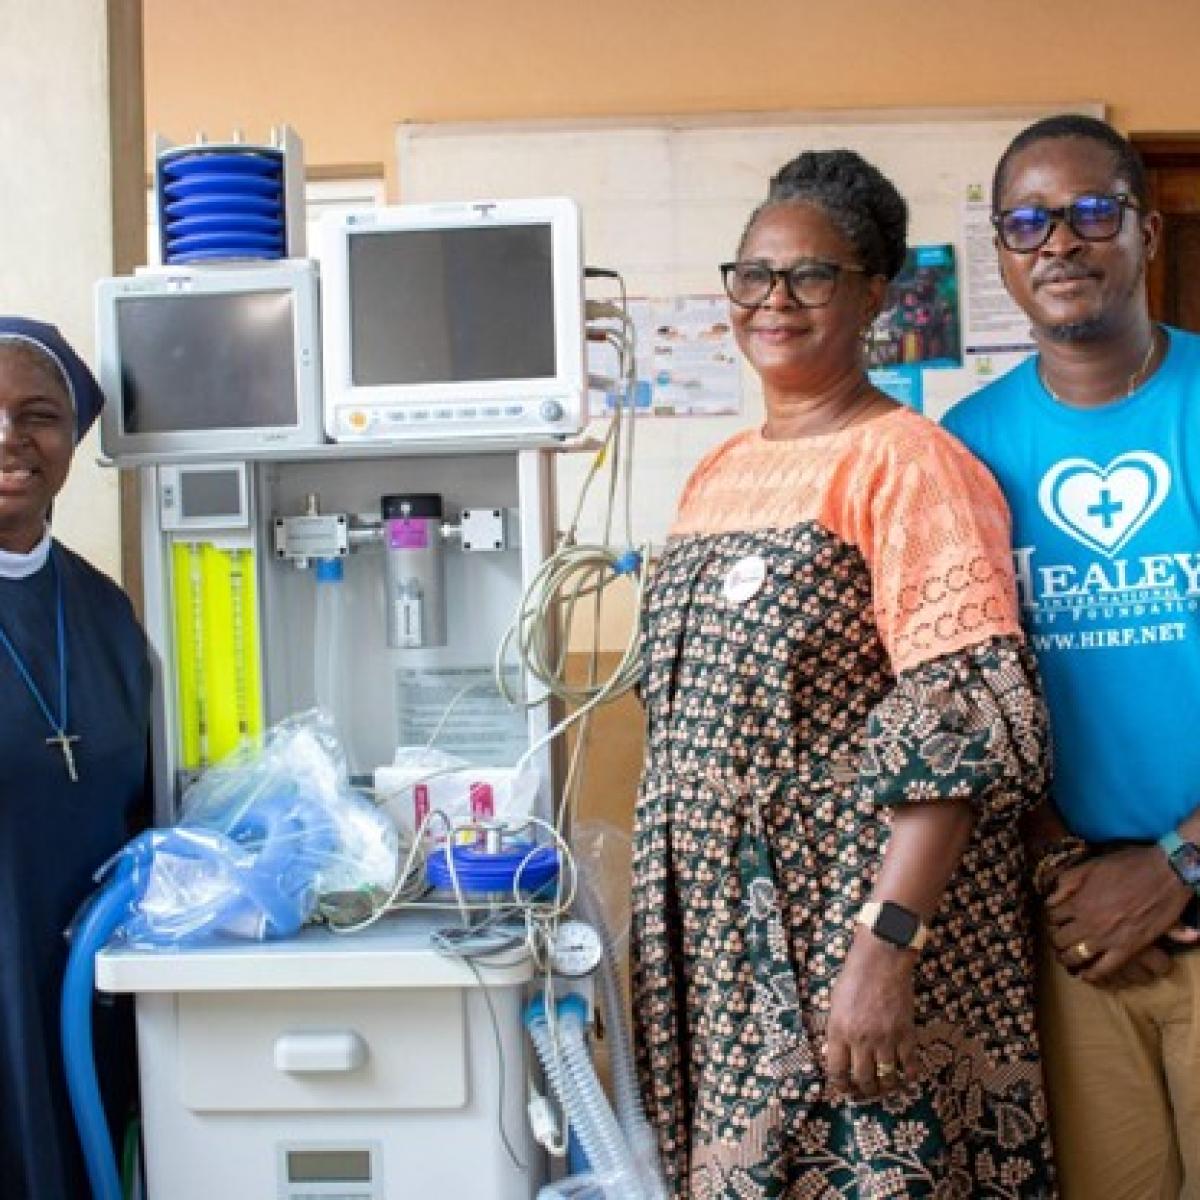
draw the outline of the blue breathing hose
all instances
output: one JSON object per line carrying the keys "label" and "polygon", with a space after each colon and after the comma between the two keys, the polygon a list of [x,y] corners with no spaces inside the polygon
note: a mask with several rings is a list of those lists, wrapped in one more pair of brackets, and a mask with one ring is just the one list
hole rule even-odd
{"label": "blue breathing hose", "polygon": [[141,886],[134,875],[134,856],[122,857],[115,877],[97,896],[74,928],[62,994],[60,1030],[68,1089],[94,1200],[122,1200],[121,1185],[96,1074],[93,1046],[92,1007],[95,956],[127,916]]}
{"label": "blue breathing hose", "polygon": [[[95,956],[121,926],[140,944],[177,945],[241,927],[252,917],[261,937],[284,937],[299,931],[311,908],[317,872],[337,846],[329,818],[320,806],[284,789],[244,814],[224,833],[202,826],[147,830],[131,841],[119,854],[112,877],[82,913],[73,929],[61,996],[60,1029],[67,1086],[94,1200],[122,1200],[122,1190],[95,1068],[92,1019]],[[198,911],[185,909],[150,919],[137,908],[149,881],[156,852],[201,864],[225,862],[236,885]]]}

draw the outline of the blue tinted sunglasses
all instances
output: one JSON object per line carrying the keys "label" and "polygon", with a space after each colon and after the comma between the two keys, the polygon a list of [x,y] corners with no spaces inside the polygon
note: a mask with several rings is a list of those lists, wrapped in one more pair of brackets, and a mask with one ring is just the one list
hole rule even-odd
{"label": "blue tinted sunglasses", "polygon": [[1084,195],[1062,207],[1048,207],[1040,205],[1024,205],[994,213],[991,220],[1001,244],[1010,251],[1018,253],[1031,253],[1045,245],[1057,224],[1064,223],[1082,240],[1096,242],[1111,240],[1120,233],[1125,209],[1139,210],[1138,203],[1127,194],[1119,193],[1112,195]]}

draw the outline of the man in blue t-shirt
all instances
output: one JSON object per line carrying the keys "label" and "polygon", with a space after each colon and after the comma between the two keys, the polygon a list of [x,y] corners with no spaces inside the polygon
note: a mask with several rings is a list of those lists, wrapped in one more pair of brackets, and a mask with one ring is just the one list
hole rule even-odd
{"label": "man in blue t-shirt", "polygon": [[1146,269],[1158,246],[1162,218],[1149,208],[1145,172],[1130,144],[1105,123],[1077,115],[1039,121],[1014,139],[997,166],[992,196],[999,261],[1007,289],[1031,322],[1039,353],[952,410],[944,423],[993,470],[1012,507],[1015,562],[1022,616],[1042,670],[1055,738],[1055,808],[1034,836],[1035,887],[1044,895],[1049,949],[1041,1013],[1053,1131],[1066,1200],[1131,1200],[1200,1195],[1200,955],[1188,923],[1200,881],[1200,407],[1200,338],[1153,323],[1146,300]]}

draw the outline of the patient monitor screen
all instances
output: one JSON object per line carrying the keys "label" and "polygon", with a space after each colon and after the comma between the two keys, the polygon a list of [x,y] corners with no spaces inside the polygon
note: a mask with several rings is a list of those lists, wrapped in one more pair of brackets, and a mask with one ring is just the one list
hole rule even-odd
{"label": "patient monitor screen", "polygon": [[355,386],[400,385],[553,378],[556,372],[551,226],[533,224],[499,227],[375,232],[352,236],[348,243],[351,315],[352,380]]}
{"label": "patient monitor screen", "polygon": [[190,294],[125,297],[118,304],[117,337],[121,368],[124,431],[130,434],[294,426],[298,419],[292,294],[286,290],[271,291]]}

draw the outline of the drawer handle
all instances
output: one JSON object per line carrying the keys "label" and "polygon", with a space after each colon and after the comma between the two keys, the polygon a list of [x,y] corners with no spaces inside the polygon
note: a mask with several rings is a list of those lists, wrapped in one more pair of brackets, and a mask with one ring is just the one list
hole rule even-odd
{"label": "drawer handle", "polygon": [[368,1055],[367,1044],[358,1033],[351,1031],[309,1031],[281,1034],[274,1043],[274,1064],[278,1071],[290,1074],[319,1073],[347,1073],[358,1069],[366,1062]]}

